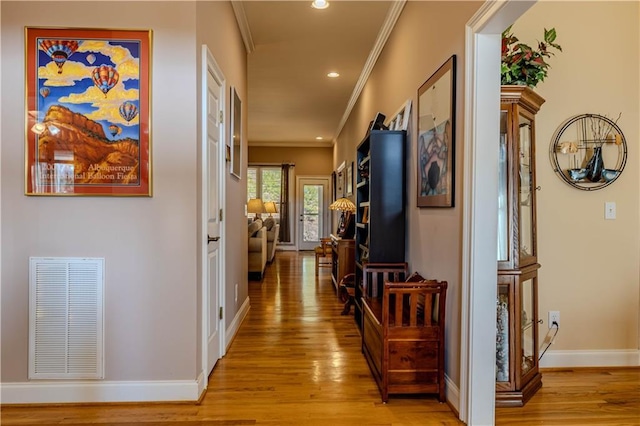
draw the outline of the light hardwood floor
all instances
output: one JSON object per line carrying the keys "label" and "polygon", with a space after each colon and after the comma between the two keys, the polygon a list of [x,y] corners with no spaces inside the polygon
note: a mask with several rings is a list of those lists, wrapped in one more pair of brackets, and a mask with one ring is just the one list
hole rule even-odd
{"label": "light hardwood floor", "polygon": [[[404,397],[392,396],[388,404],[382,404],[378,390],[360,350],[360,337],[351,316],[339,316],[342,307],[333,288],[328,268],[321,268],[319,277],[315,278],[313,253],[278,252],[274,263],[269,266],[262,282],[250,281],[249,286],[251,309],[225,357],[219,361],[209,381],[209,388],[201,404],[127,404],[56,406],[2,406],[1,425],[99,424],[113,426],[144,423],[149,426],[269,425],[462,425],[447,404],[440,404],[434,395]],[[543,387],[524,408],[497,409],[496,425],[583,425],[587,424],[640,425],[640,369],[617,369],[612,371],[594,370],[563,370],[543,373]]]}

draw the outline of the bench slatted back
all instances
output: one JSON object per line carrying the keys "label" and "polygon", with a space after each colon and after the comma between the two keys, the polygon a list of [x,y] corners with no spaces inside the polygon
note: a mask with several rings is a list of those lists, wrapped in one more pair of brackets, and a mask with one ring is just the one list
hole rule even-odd
{"label": "bench slatted back", "polygon": [[383,296],[382,317],[384,326],[393,327],[428,327],[437,326],[443,329],[445,315],[447,281],[426,280],[421,282],[393,282],[385,279]]}
{"label": "bench slatted back", "polygon": [[362,283],[363,289],[362,293],[364,297],[373,298],[377,298],[382,292],[385,281],[397,282],[406,280],[404,279],[408,274],[408,263],[368,263],[363,266],[363,279]]}

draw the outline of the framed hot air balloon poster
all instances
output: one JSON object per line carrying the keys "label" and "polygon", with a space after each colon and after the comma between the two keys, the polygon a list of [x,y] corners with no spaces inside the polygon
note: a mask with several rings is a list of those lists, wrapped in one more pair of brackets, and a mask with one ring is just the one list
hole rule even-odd
{"label": "framed hot air balloon poster", "polygon": [[150,110],[150,62],[152,35],[150,30],[66,29],[27,27],[25,31],[26,63],[26,105],[25,194],[31,195],[152,196],[151,169]]}

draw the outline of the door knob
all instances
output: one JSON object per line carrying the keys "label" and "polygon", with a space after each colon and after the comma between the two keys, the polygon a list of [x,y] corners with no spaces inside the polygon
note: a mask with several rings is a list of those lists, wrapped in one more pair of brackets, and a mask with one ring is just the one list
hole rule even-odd
{"label": "door knob", "polygon": [[214,237],[210,237],[208,234],[208,243],[210,242],[214,242],[219,240],[221,238],[218,236]]}

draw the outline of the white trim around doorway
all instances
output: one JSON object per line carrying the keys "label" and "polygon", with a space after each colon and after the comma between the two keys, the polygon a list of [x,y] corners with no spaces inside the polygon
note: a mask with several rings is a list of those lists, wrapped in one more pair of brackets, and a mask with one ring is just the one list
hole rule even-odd
{"label": "white trim around doorway", "polygon": [[500,72],[501,32],[533,5],[535,1],[506,0],[486,2],[466,25],[464,119],[463,223],[461,330],[460,397],[459,418],[468,425],[490,425],[495,423],[495,368],[486,368],[495,364],[496,297],[497,225],[498,149],[487,149],[487,144],[499,140],[500,84]]}

